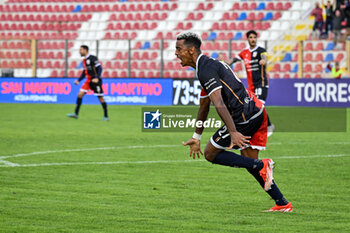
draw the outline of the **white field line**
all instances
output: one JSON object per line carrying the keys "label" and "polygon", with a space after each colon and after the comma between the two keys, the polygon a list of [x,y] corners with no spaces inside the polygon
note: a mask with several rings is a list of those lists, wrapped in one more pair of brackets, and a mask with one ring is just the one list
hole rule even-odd
{"label": "white field line", "polygon": [[[48,151],[42,151],[26,153],[17,154],[0,156],[0,160],[6,159],[9,158],[21,157],[35,155],[48,154],[55,153],[76,152],[92,151],[103,150],[108,150],[129,149],[138,149],[155,148],[159,148],[174,147],[181,146],[181,144],[177,144],[179,145],[149,145],[129,146],[109,147],[93,148],[73,149],[58,150]],[[290,145],[309,144],[311,143],[305,142],[290,142],[286,143],[276,142],[271,142],[267,144],[270,145],[278,145],[288,144]],[[342,144],[347,145],[345,144],[350,144],[350,142],[331,142],[322,144]]]}
{"label": "white field line", "polygon": [[[54,163],[50,163],[28,164],[16,164],[16,166],[6,165],[0,165],[0,167],[32,167],[53,166],[64,166],[85,165],[107,165],[128,164],[156,164],[163,163],[167,164],[172,163],[179,163],[198,162],[202,162],[206,160],[202,159],[198,159],[194,160],[187,159],[189,160],[169,160],[147,161],[121,161],[99,162],[70,162]],[[349,157],[350,155],[350,154],[341,154],[337,155],[320,155],[298,156],[293,156],[275,157],[275,159],[300,159],[321,158],[330,158]]]}
{"label": "white field line", "polygon": [[0,164],[3,163],[7,166],[5,167],[12,167],[19,166],[19,164],[14,163],[3,160],[0,159]]}
{"label": "white field line", "polygon": [[110,147],[93,148],[75,149],[56,150],[52,151],[41,151],[28,153],[16,154],[12,155],[0,156],[0,160],[6,159],[9,158],[21,157],[35,155],[47,154],[56,153],[75,152],[93,151],[102,150],[108,150],[127,149],[138,149],[153,148],[172,147],[181,146],[181,144],[177,145],[151,145],[147,146],[143,145],[135,146],[130,146]]}

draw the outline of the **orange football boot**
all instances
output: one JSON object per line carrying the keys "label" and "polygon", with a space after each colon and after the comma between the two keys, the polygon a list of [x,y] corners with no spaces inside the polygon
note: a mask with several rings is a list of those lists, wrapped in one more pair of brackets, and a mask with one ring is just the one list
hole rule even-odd
{"label": "orange football boot", "polygon": [[276,204],[275,206],[270,209],[265,211],[266,212],[293,212],[293,207],[290,201],[287,205],[280,206]]}
{"label": "orange football boot", "polygon": [[262,159],[262,161],[264,165],[264,167],[259,171],[260,175],[263,179],[265,183],[264,186],[264,190],[267,191],[271,188],[273,177],[273,171],[274,165],[273,167],[274,162],[270,159]]}

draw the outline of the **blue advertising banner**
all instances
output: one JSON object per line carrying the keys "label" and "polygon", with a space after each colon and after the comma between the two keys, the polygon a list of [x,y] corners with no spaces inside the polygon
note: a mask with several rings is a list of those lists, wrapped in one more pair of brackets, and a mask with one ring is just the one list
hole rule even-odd
{"label": "blue advertising banner", "polygon": [[[78,85],[73,84],[76,79],[52,78],[41,79],[33,78],[29,79],[13,78],[0,78],[0,102],[5,103],[60,103],[73,104],[76,102],[76,98],[83,81]],[[103,79],[103,88],[106,102],[110,104],[127,105],[172,105],[172,79]],[[99,104],[98,100],[93,94],[93,92],[89,92],[84,98],[84,104]]]}
{"label": "blue advertising banner", "polygon": [[[333,79],[269,79],[269,90],[266,105],[271,106],[303,106],[326,107],[350,107],[350,79],[339,79],[341,80]],[[201,86],[197,79],[174,79],[173,86],[174,95],[173,96],[173,105],[198,105],[200,96]],[[242,79],[243,84],[247,87],[247,79]]]}
{"label": "blue advertising banner", "polygon": [[325,107],[350,107],[350,79],[269,79],[269,91],[266,105],[273,106],[302,106]]}

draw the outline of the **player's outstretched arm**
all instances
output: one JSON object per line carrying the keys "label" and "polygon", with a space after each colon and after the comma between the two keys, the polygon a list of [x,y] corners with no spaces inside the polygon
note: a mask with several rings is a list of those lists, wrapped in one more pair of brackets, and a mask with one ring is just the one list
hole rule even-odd
{"label": "player's outstretched arm", "polygon": [[225,60],[225,64],[226,63],[229,65],[231,65],[241,60],[239,60],[239,59],[235,57],[236,58]]}
{"label": "player's outstretched arm", "polygon": [[[190,148],[190,152],[189,156],[194,158],[195,159],[197,154],[198,159],[199,158],[201,153],[203,156],[203,152],[201,151],[200,144],[201,134],[203,133],[204,127],[202,126],[201,128],[197,127],[191,139],[190,139],[186,142],[182,142],[184,146],[189,146]],[[207,118],[209,112],[210,106],[210,98],[206,97],[208,98],[201,98],[200,101],[200,106],[197,115],[197,121],[201,121],[204,122]]]}
{"label": "player's outstretched arm", "polygon": [[236,145],[243,149],[245,147],[246,147],[249,142],[250,137],[248,136],[244,136],[236,130],[236,128],[231,115],[230,114],[226,106],[223,101],[221,94],[221,89],[219,89],[210,94],[210,100],[212,101],[215,106],[218,113],[225,124],[230,134],[231,140],[231,144],[229,148],[227,149],[232,149],[234,145]]}
{"label": "player's outstretched arm", "polygon": [[[200,98],[200,106],[197,115],[197,121],[201,121],[204,122],[206,120],[209,113],[210,107],[210,102],[211,104],[210,98],[206,97],[207,98]],[[200,135],[203,133],[204,129],[203,125],[202,127],[198,128],[198,126],[194,132]]]}

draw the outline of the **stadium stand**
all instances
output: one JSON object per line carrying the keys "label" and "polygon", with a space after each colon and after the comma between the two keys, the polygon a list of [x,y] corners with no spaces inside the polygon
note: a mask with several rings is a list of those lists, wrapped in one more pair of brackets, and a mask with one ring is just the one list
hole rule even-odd
{"label": "stadium stand", "polygon": [[[295,1],[291,0],[271,1],[207,1],[203,0],[177,1],[153,1],[69,0],[9,0],[0,5],[1,19],[0,24],[1,54],[0,68],[15,68],[15,76],[29,78],[32,74],[31,63],[32,59],[30,39],[37,39],[37,77],[61,77],[66,76],[65,68],[69,77],[78,77],[81,71],[81,58],[78,51],[81,44],[89,45],[92,54],[97,54],[104,67],[103,77],[161,77],[176,77],[185,78],[194,77],[194,70],[181,67],[174,55],[174,41],[179,31],[190,30],[200,33],[204,41],[203,50],[209,55],[215,58],[220,54],[224,57],[231,57],[247,46],[244,32],[253,28],[259,32],[259,44],[267,48],[269,55],[268,71],[271,78],[284,78],[297,77],[297,42],[304,39],[305,59],[304,64],[305,77],[320,77],[326,75],[326,63],[334,61],[343,61],[345,56],[344,44],[335,50],[330,39],[322,41],[310,39],[312,19],[308,16],[315,1]],[[233,68],[243,78],[243,65],[236,63]],[[127,74],[130,60],[131,73]],[[160,72],[162,66],[164,71]]]}

